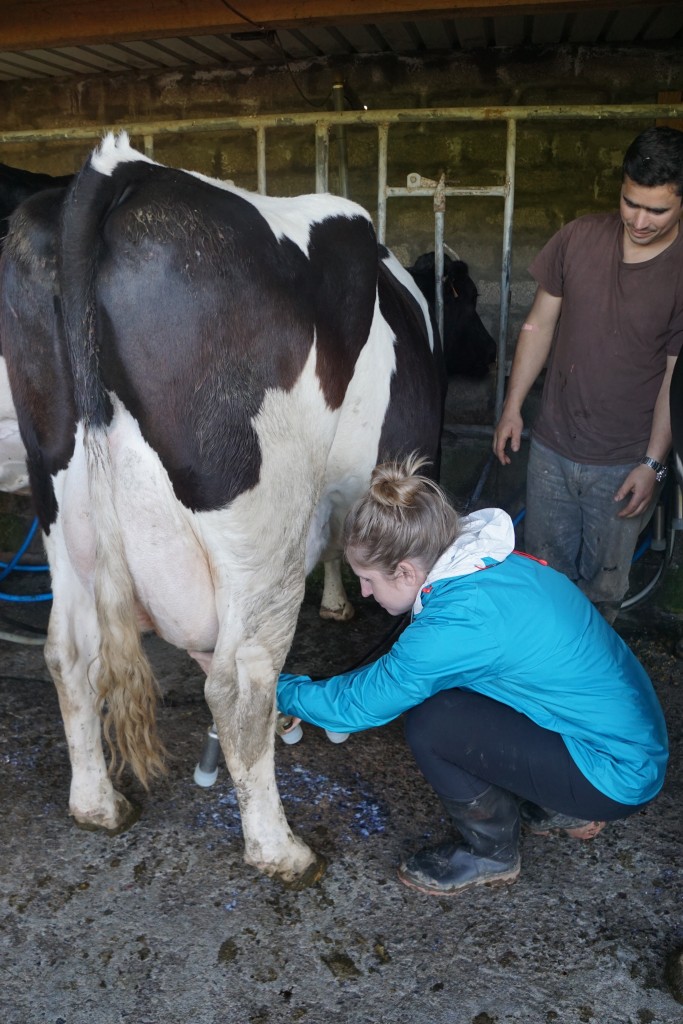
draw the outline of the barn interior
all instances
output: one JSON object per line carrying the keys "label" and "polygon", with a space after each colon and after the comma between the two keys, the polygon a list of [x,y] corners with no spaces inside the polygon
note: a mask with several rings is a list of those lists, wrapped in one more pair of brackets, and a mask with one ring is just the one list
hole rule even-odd
{"label": "barn interior", "polygon": [[[77,831],[66,813],[69,763],[57,702],[41,650],[50,601],[11,601],[47,593],[48,575],[11,573],[3,582],[0,652],[3,853],[0,863],[4,964],[0,1009],[7,1024],[43,1021],[53,1024],[277,1024],[287,1021],[389,1024],[499,1024],[506,1022],[675,1024],[682,1016],[683,884],[681,850],[683,581],[679,493],[666,491],[660,534],[645,544],[618,629],[649,670],[667,715],[672,753],[666,788],[651,808],[586,845],[559,838],[524,840],[522,880],[506,891],[486,890],[451,901],[410,894],[395,882],[395,864],[404,852],[448,830],[438,805],[409,758],[398,721],[335,746],[310,726],[299,745],[277,747],[278,783],[290,822],[331,863],[321,884],[304,892],[290,892],[242,864],[238,809],[225,767],[212,788],[197,788],[192,775],[209,725],[200,672],[185,654],[147,640],[163,693],[161,725],[174,757],[170,777],[148,793],[127,782],[143,812],[132,830],[115,838]],[[479,293],[478,312],[496,344],[497,356],[484,374],[450,376],[444,429],[442,481],[461,510],[501,505],[516,518],[522,545],[526,443],[512,466],[503,468],[490,457],[492,428],[500,409],[516,339],[534,294],[528,263],[559,226],[584,213],[616,208],[624,148],[638,132],[655,123],[683,128],[683,7],[678,0],[660,3],[567,0],[438,2],[240,0],[162,0],[4,0],[0,17],[0,162],[54,176],[76,173],[106,130],[127,130],[136,146],[159,162],[230,180],[240,187],[280,196],[328,190],[355,199],[371,212],[377,231],[405,266],[442,246],[466,262]],[[309,583],[288,668],[320,675],[341,670],[384,642],[393,628],[388,615],[360,600],[350,625],[318,621],[319,577]],[[0,494],[0,549],[7,564],[26,541],[28,561],[43,561],[40,537],[26,538],[34,516],[29,494]],[[526,404],[525,421],[532,425],[539,395],[537,386]]]}

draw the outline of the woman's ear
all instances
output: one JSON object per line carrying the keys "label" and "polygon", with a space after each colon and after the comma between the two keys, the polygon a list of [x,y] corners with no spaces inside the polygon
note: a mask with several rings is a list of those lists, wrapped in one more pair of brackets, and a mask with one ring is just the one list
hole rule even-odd
{"label": "woman's ear", "polygon": [[395,576],[402,578],[407,585],[414,586],[420,586],[426,578],[426,573],[419,564],[409,560],[403,560],[397,565]]}

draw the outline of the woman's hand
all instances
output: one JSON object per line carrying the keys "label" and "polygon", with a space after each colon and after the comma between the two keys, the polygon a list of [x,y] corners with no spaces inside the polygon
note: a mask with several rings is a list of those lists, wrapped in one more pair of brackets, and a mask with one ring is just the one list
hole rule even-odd
{"label": "woman's hand", "polygon": [[293,731],[297,726],[301,724],[301,719],[297,717],[292,717],[289,721],[290,724],[281,731],[285,734]]}
{"label": "woman's hand", "polygon": [[292,732],[300,725],[302,720],[299,717],[291,716],[279,712],[278,715],[276,725],[276,732],[280,735],[285,735]]}

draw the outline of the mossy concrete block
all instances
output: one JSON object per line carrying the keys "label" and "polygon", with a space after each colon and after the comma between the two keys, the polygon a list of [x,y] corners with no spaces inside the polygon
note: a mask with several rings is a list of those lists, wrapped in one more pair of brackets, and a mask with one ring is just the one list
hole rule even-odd
{"label": "mossy concrete block", "polygon": [[23,542],[30,524],[24,518],[13,515],[0,515],[0,552],[7,553],[11,553],[17,550]]}
{"label": "mossy concrete block", "polygon": [[[0,554],[11,557],[23,543],[35,518],[31,499],[28,495],[0,493]],[[41,561],[44,557],[42,541],[42,536],[38,530],[29,547],[27,555],[31,556],[36,555]]]}

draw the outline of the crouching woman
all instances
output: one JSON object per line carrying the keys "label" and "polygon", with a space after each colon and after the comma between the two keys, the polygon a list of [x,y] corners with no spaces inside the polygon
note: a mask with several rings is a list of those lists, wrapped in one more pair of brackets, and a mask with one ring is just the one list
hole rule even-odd
{"label": "crouching woman", "polygon": [[593,838],[608,822],[631,815],[652,800],[662,787],[667,758],[666,724],[651,681],[632,652],[573,583],[543,563],[514,551],[514,530],[509,516],[500,509],[486,509],[460,519],[437,484],[419,472],[424,461],[412,456],[402,464],[384,464],[374,471],[369,492],[350,510],[345,527],[345,553],[366,597],[371,595],[392,615],[412,611],[412,620],[388,653],[370,665],[316,683],[305,676],[281,675],[277,697],[279,711],[339,733],[380,726],[406,712],[406,735],[418,765],[457,828],[459,839],[418,851],[398,868],[400,881],[424,893],[452,895],[477,885],[513,883],[520,871],[520,820],[538,835],[560,830],[576,838]]}

